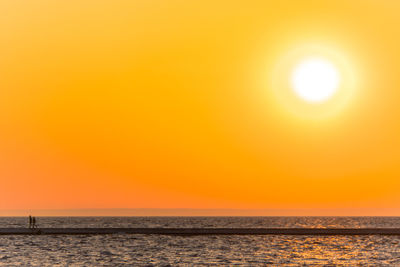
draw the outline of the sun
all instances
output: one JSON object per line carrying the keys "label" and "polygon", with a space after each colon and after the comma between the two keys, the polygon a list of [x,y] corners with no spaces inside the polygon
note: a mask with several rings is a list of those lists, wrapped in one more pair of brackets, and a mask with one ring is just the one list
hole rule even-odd
{"label": "sun", "polygon": [[[269,107],[275,106],[283,114],[289,115],[293,119],[297,118],[303,121],[313,121],[330,120],[338,117],[341,113],[357,104],[357,96],[360,91],[360,66],[357,58],[353,57],[345,47],[322,43],[295,43],[292,48],[285,47],[277,54],[275,64],[265,70],[269,72],[267,77],[268,87],[262,87],[263,92],[267,88],[267,92],[272,98]],[[264,80],[265,71],[260,76]]]}
{"label": "sun", "polygon": [[298,96],[303,100],[312,103],[318,103],[326,101],[333,97],[337,90],[340,84],[340,75],[338,69],[334,65],[334,64],[327,60],[322,58],[307,58],[296,65],[291,76],[291,84],[292,88],[296,94]]}

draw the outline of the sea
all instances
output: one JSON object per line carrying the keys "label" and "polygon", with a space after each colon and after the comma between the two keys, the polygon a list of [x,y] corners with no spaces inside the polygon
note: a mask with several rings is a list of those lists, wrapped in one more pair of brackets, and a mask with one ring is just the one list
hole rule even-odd
{"label": "sea", "polygon": [[[400,236],[307,236],[273,235],[258,236],[254,235],[189,236],[138,235],[132,234],[114,234],[110,235],[0,235],[0,266],[215,266],[355,266],[400,266]],[[242,228],[266,228],[270,227],[299,228],[400,228],[400,217],[37,217],[38,227],[158,227],[185,228]],[[28,227],[28,217],[0,217],[0,227]]]}

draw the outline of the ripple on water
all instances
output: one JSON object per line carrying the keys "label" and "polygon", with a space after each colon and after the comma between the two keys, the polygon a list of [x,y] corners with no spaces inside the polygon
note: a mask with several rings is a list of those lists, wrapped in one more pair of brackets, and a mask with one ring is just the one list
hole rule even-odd
{"label": "ripple on water", "polygon": [[[149,264],[167,266],[203,264],[228,265],[238,264],[253,265],[263,264],[296,266],[321,264],[329,266],[342,265],[350,266],[375,265],[400,265],[400,237],[394,236],[267,236],[194,236],[190,237],[146,235],[120,235],[67,236],[69,235],[51,236],[0,236],[0,265],[10,266],[19,265],[54,266],[77,265],[81,266],[94,265],[116,266],[133,264],[141,266]],[[400,223],[400,218],[388,218],[316,217],[270,217],[234,218],[230,217],[218,218],[173,218],[169,217],[153,218],[146,217],[134,218],[58,218],[39,218],[40,225],[51,227],[62,225],[64,227],[100,227],[106,225],[117,227],[202,227],[206,226],[213,227],[310,227],[316,225],[323,227],[350,227],[355,225],[359,227],[397,227]],[[19,218],[0,218],[3,228],[7,221],[15,220],[12,224],[21,227],[26,221]]]}

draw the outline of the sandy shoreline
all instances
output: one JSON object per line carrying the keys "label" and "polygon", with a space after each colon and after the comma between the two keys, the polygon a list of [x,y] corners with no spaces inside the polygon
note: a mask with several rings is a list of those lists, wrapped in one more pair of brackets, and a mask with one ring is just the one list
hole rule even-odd
{"label": "sandy shoreline", "polygon": [[400,235],[400,228],[37,228],[33,229],[25,228],[0,228],[0,235],[89,235],[118,234],[140,234],[163,235],[184,235],[188,236],[193,235]]}

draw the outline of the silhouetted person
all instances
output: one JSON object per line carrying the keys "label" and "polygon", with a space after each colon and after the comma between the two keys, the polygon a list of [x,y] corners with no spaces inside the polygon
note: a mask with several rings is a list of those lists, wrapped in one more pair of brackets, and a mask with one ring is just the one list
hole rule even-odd
{"label": "silhouetted person", "polygon": [[32,228],[33,219],[31,215],[29,215],[29,228]]}
{"label": "silhouetted person", "polygon": [[34,216],[32,219],[32,228],[36,228],[37,227],[36,224],[36,219]]}

